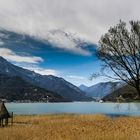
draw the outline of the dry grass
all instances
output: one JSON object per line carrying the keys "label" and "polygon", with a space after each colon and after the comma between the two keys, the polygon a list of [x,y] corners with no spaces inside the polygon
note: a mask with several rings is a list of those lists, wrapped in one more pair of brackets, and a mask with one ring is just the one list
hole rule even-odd
{"label": "dry grass", "polygon": [[140,140],[140,117],[124,117],[113,119],[111,119],[105,116],[99,115],[69,115],[63,114],[65,115],[52,115],[30,116],[15,116],[14,121],[15,121],[13,126],[6,127],[4,128],[0,128],[0,140]]}

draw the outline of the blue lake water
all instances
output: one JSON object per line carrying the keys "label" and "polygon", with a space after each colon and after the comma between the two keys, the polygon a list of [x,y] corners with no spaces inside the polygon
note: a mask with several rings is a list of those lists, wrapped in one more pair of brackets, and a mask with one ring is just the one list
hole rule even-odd
{"label": "blue lake water", "polygon": [[6,107],[8,108],[9,112],[14,112],[14,114],[26,115],[39,114],[53,114],[68,113],[87,114],[102,114],[115,116],[120,115],[136,116],[140,116],[140,103],[106,103],[88,102],[74,102],[70,103],[6,103]]}

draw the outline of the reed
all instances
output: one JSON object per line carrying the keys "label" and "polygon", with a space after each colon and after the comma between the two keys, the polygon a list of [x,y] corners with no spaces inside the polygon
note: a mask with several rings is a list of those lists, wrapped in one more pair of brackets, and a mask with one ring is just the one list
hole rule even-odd
{"label": "reed", "polygon": [[59,115],[46,115],[24,116],[15,116],[14,119],[14,125],[3,128],[0,128],[0,140],[139,140],[140,138],[140,117],[123,117],[112,119],[108,117],[101,115],[78,115],[72,114],[70,115],[66,114],[63,114]]}

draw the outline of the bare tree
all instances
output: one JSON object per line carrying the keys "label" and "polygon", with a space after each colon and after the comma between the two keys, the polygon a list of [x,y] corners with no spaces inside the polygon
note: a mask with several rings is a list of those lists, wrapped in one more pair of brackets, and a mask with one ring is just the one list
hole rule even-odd
{"label": "bare tree", "polygon": [[[100,74],[93,74],[93,76],[98,76],[103,75],[108,77],[113,78],[120,80],[122,80],[136,89],[139,99],[140,97],[140,21],[130,21],[130,27],[127,28],[126,23],[121,21],[115,26],[110,28],[106,34],[102,36],[99,42],[99,46],[97,50],[97,57],[103,62],[102,69]],[[106,74],[107,70],[109,70],[113,71],[114,75],[112,76],[108,74]]]}

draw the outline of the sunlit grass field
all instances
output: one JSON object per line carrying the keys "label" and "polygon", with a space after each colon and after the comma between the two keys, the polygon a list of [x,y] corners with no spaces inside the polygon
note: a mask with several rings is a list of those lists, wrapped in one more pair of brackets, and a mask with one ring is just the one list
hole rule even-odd
{"label": "sunlit grass field", "polygon": [[140,140],[140,117],[126,117],[114,118],[114,119],[101,115],[71,115],[64,114],[60,115],[44,115],[36,116],[38,115],[32,116],[15,116],[14,118],[14,122],[13,126],[3,127],[5,128],[0,128],[0,140]]}

